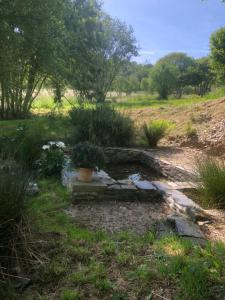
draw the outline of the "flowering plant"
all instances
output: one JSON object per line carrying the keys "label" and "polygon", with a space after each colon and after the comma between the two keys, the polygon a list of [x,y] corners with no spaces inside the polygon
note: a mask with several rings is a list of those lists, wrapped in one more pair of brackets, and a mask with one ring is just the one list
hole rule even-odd
{"label": "flowering plant", "polygon": [[43,150],[40,160],[38,162],[40,175],[41,174],[45,176],[53,176],[60,177],[64,162],[64,151],[65,145],[64,143],[60,141],[56,141],[56,142],[51,141],[47,144],[42,146],[42,150]]}

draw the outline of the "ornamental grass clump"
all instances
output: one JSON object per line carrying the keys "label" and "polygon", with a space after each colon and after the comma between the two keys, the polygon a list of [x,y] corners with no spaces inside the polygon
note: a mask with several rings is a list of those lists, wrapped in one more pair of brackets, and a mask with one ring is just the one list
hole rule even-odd
{"label": "ornamental grass clump", "polygon": [[147,142],[149,147],[157,147],[158,144],[161,139],[165,137],[171,127],[171,123],[165,120],[157,120],[150,122],[147,126],[146,122],[143,126],[144,136]]}
{"label": "ornamental grass clump", "polygon": [[26,173],[24,169],[19,164],[12,160],[0,160],[0,240],[1,242],[0,253],[9,255],[12,250],[12,241],[16,238],[18,238],[18,231],[24,215],[26,210],[26,206],[25,203],[26,199],[26,195],[29,184],[29,177]]}
{"label": "ornamental grass clump", "polygon": [[197,161],[197,180],[199,184],[199,190],[203,196],[203,203],[211,207],[225,208],[225,161],[217,159],[208,157]]}

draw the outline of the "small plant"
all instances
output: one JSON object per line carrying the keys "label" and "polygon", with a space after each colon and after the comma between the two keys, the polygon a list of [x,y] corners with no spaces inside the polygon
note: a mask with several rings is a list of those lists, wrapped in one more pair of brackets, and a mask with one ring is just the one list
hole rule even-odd
{"label": "small plant", "polygon": [[76,168],[86,168],[91,169],[96,171],[104,167],[105,162],[105,158],[103,150],[99,147],[91,144],[88,142],[84,142],[86,143],[80,143],[76,145],[73,149],[72,160],[73,163]]}
{"label": "small plant", "polygon": [[51,176],[60,177],[64,162],[64,153],[63,149],[65,148],[65,144],[63,142],[57,141],[59,142],[50,142],[42,147],[43,151],[40,160],[38,160],[38,165],[40,174],[47,177]]}
{"label": "small plant", "polygon": [[192,122],[188,122],[186,130],[186,135],[188,138],[192,138],[197,137],[197,132],[196,128],[193,127]]}
{"label": "small plant", "polygon": [[225,162],[221,160],[214,158],[208,158],[197,161],[197,175],[198,173],[197,179],[199,183],[199,189],[201,193],[203,193],[204,198],[204,202],[209,205],[214,205],[217,207],[225,208]]}
{"label": "small plant", "polygon": [[165,120],[154,120],[156,121],[152,121],[148,126],[146,123],[143,125],[144,134],[148,144],[151,147],[157,147],[158,144],[161,139],[165,137],[168,132],[171,126],[170,122],[169,122]]}
{"label": "small plant", "polygon": [[92,108],[82,106],[75,108],[70,112],[71,122],[75,126],[73,135],[72,140],[74,143],[78,143],[88,141],[93,144],[100,146],[127,146],[131,144],[133,140],[134,134],[134,130],[133,121],[127,116],[116,110],[112,107],[106,104],[102,104]]}

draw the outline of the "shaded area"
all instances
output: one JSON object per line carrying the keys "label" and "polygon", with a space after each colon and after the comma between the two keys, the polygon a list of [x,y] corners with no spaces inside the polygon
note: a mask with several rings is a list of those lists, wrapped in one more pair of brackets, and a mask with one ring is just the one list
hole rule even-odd
{"label": "shaded area", "polygon": [[134,175],[138,175],[140,176],[140,180],[146,180],[151,181],[158,180],[163,177],[161,177],[157,174],[151,169],[139,163],[125,163],[121,164],[113,164],[107,165],[106,170],[106,171],[110,176],[111,177],[116,180],[124,180],[129,179],[130,176]]}

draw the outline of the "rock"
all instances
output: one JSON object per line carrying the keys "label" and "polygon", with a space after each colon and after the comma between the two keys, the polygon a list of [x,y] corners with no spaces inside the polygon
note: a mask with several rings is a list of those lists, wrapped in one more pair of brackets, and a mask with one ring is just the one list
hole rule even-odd
{"label": "rock", "polygon": [[152,183],[157,189],[161,191],[161,192],[166,194],[168,190],[174,189],[169,185],[170,184],[164,182],[158,181],[153,181]]}
{"label": "rock", "polygon": [[119,183],[121,185],[133,185],[133,184],[132,180],[128,180],[130,179],[126,180],[118,180],[117,183]]}
{"label": "rock", "polygon": [[134,183],[136,187],[142,190],[152,190],[156,191],[157,190],[155,186],[150,182],[146,180],[142,180],[144,181],[138,181]]}
{"label": "rock", "polygon": [[171,207],[178,211],[184,212],[186,213],[190,208],[195,207],[200,209],[200,207],[193,201],[181,192],[176,190],[167,190],[166,192],[166,196],[165,198],[168,203],[169,203],[170,207]]}
{"label": "rock", "polygon": [[192,221],[192,222],[196,223],[201,222],[205,222],[210,221],[211,217],[200,208],[194,207],[188,207],[186,211],[187,215],[189,216]]}
{"label": "rock", "polygon": [[175,229],[178,235],[182,237],[189,237],[193,238],[200,239],[204,240],[204,236],[202,232],[198,226],[186,218],[181,215],[179,215],[175,214],[168,217],[167,220],[170,224],[171,222],[174,227],[175,225]]}

